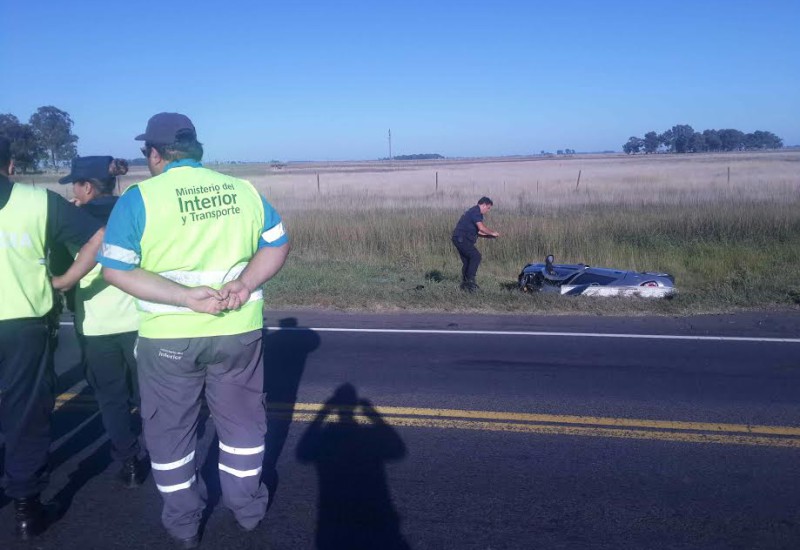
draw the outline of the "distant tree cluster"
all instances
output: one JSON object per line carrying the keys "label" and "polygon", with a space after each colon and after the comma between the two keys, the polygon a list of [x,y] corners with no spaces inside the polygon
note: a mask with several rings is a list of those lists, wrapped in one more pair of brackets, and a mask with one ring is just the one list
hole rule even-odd
{"label": "distant tree cluster", "polygon": [[[554,155],[573,155],[577,153],[574,149],[570,149],[558,149]],[[553,156],[552,152],[544,150],[540,150],[540,156]]]}
{"label": "distant tree cluster", "polygon": [[77,147],[78,137],[72,133],[73,122],[69,114],[53,106],[41,107],[32,115],[27,123],[22,123],[14,114],[0,114],[0,134],[10,139],[16,168],[25,173],[38,170],[41,163],[54,169],[70,161],[77,156]]}
{"label": "distant tree cluster", "polygon": [[623,151],[628,154],[667,152],[678,153],[778,149],[783,147],[782,139],[771,132],[759,130],[751,133],[746,133],[735,129],[705,130],[701,132],[696,131],[689,125],[676,125],[660,134],[653,131],[646,133],[643,138],[632,136],[623,146]]}
{"label": "distant tree cluster", "polygon": [[439,154],[413,154],[409,155],[398,155],[391,158],[394,160],[431,160],[444,159],[445,157]]}

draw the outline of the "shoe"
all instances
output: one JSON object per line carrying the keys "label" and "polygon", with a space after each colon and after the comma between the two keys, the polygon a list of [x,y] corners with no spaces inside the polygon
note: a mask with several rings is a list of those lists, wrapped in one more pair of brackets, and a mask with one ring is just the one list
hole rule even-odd
{"label": "shoe", "polygon": [[26,541],[42,533],[46,528],[52,518],[56,516],[56,510],[57,506],[54,504],[43,505],[40,500],[38,495],[14,500],[15,510],[16,535],[21,540]]}
{"label": "shoe", "polygon": [[199,547],[200,539],[200,535],[196,533],[193,537],[183,538],[172,537],[175,542],[176,546],[181,549],[194,549]]}
{"label": "shoe", "polygon": [[125,488],[136,488],[141,486],[146,476],[146,472],[144,464],[137,457],[132,457],[124,462],[119,472],[118,471],[117,477],[122,483]]}

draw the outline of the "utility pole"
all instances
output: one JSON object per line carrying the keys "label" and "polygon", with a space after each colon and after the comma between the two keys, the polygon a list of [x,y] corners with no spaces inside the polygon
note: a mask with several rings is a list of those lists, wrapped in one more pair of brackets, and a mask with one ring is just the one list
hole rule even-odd
{"label": "utility pole", "polygon": [[390,162],[392,159],[392,140],[391,129],[389,129],[388,134],[389,157]]}

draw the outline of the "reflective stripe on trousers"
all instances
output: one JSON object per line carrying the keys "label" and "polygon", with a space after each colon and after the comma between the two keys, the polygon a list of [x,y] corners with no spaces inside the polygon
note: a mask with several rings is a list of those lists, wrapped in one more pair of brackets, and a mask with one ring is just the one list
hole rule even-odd
{"label": "reflective stripe on trousers", "polygon": [[262,472],[263,455],[266,447],[262,444],[254,447],[231,447],[221,441],[219,442],[220,454],[218,465],[220,472],[224,472],[241,479],[249,477],[257,476]]}
{"label": "reflective stripe on trousers", "polygon": [[194,463],[195,451],[191,451],[189,454],[175,461],[164,463],[158,463],[151,460],[151,465],[153,476],[159,491],[163,493],[171,493],[190,488],[196,480],[195,467]]}

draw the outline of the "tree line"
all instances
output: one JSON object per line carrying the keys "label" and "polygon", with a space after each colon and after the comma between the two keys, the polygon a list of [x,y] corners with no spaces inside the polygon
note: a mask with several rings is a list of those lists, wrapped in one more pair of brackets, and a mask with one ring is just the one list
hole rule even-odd
{"label": "tree line", "polygon": [[43,166],[55,169],[69,162],[77,156],[77,148],[78,136],[72,133],[73,122],[69,114],[53,106],[45,106],[37,109],[27,123],[23,123],[14,114],[0,114],[0,135],[7,137],[11,142],[11,151],[17,169],[24,173],[38,171]]}
{"label": "tree line", "polygon": [[423,153],[421,154],[395,155],[390,160],[435,160],[444,159],[445,157],[440,154],[432,153]]}
{"label": "tree line", "polygon": [[628,154],[665,152],[678,153],[778,149],[783,147],[783,140],[772,132],[758,130],[751,133],[745,133],[736,129],[709,129],[702,132],[695,131],[690,125],[676,125],[660,134],[652,131],[645,134],[643,138],[632,135],[623,146],[623,151]]}

